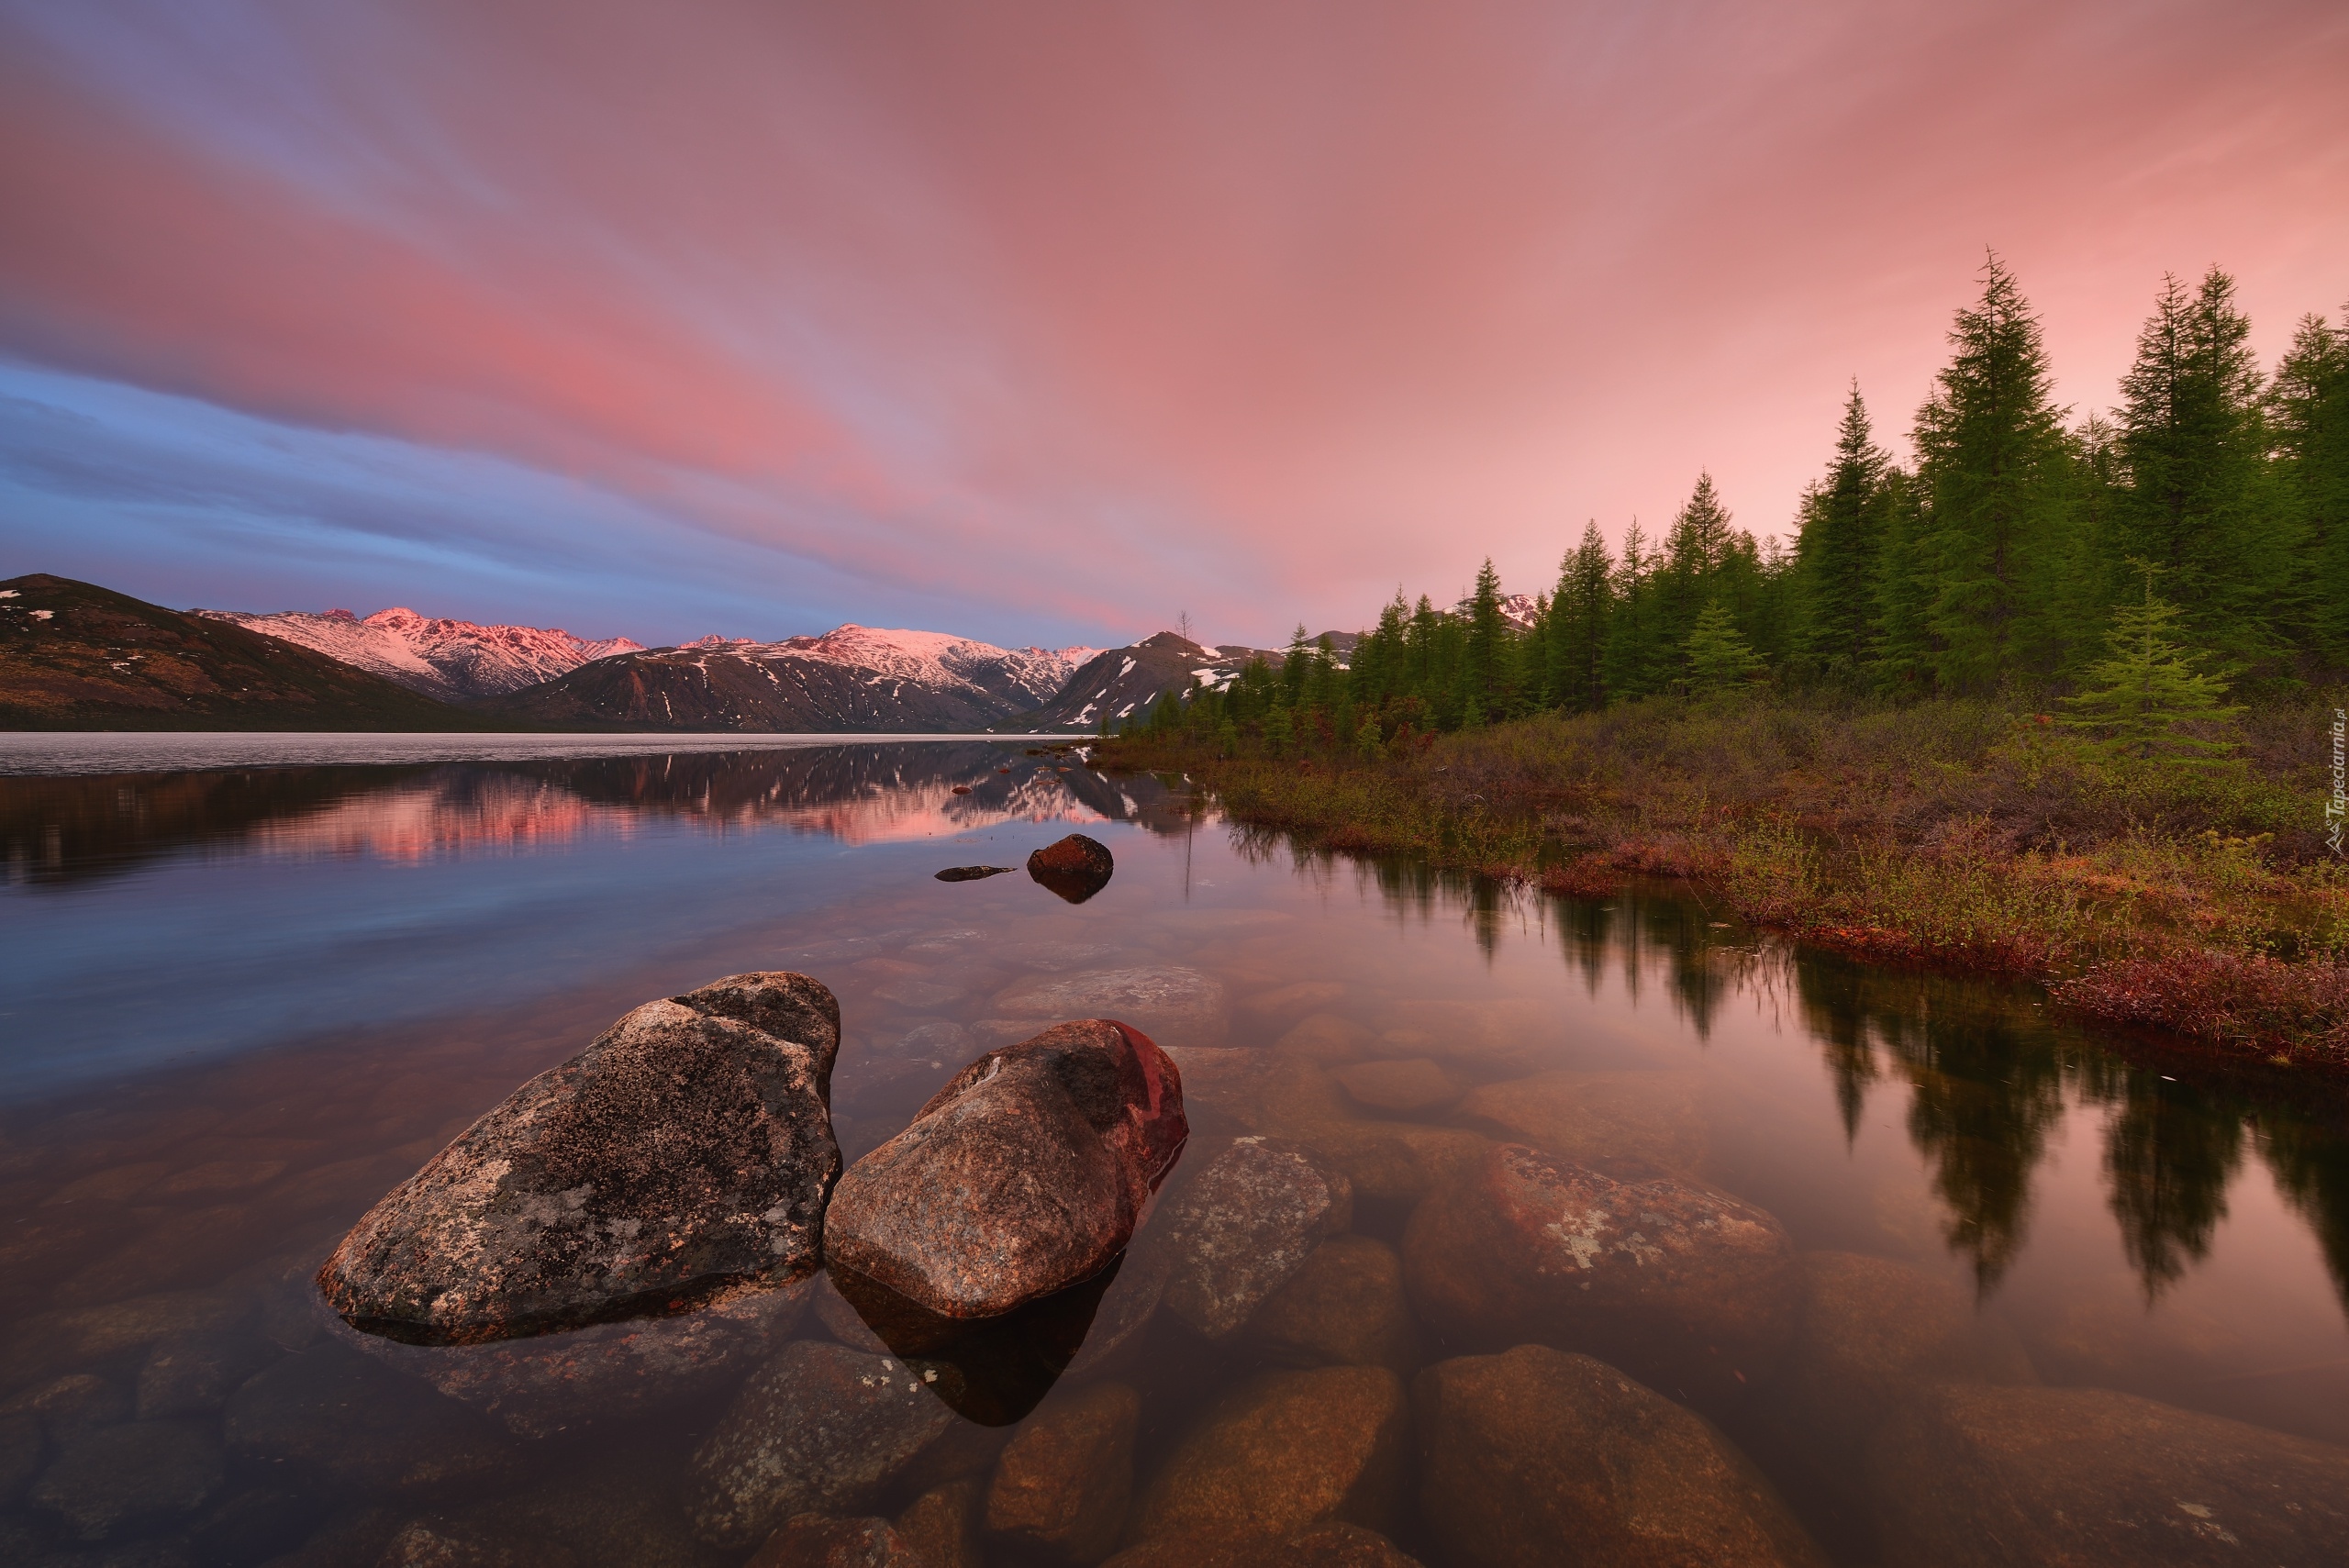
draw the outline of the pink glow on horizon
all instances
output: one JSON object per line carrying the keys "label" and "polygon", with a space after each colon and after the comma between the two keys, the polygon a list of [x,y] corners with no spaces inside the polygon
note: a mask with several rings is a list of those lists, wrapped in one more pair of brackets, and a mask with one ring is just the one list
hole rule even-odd
{"label": "pink glow on horizon", "polygon": [[[669,520],[681,555],[722,543],[771,550],[778,580],[811,562],[854,583],[908,584],[1120,639],[1158,631],[1187,606],[1208,640],[1278,641],[1292,621],[1355,626],[1398,584],[1448,596],[1490,551],[1512,589],[1544,587],[1584,519],[1661,521],[1709,467],[1742,527],[1785,534],[1854,375],[1897,446],[1991,244],[2044,315],[2065,401],[2104,408],[2163,271],[2231,270],[2271,360],[2299,316],[2349,300],[2349,11],[2325,3],[1680,6],[561,6],[254,8],[268,51],[180,20],[91,42],[0,17],[0,352],[302,424],[497,455],[640,500]],[[890,615],[851,595],[833,619]]]}

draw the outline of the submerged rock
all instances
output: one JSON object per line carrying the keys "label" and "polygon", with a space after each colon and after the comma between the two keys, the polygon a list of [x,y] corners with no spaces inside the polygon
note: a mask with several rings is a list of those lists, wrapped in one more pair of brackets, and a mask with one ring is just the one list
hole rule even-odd
{"label": "submerged rock", "polygon": [[1315,1150],[1288,1140],[1250,1136],[1237,1140],[1170,1199],[1159,1219],[1173,1262],[1163,1298],[1165,1307],[1209,1340],[1226,1339],[1245,1324],[1262,1303],[1293,1278],[1323,1240],[1350,1227],[1353,1198],[1348,1179]]}
{"label": "submerged rock", "polygon": [[1102,1568],[1421,1568],[1419,1562],[1376,1531],[1340,1521],[1329,1521],[1285,1535],[1266,1534],[1206,1540],[1168,1538],[1143,1541],[1106,1561]]}
{"label": "submerged rock", "polygon": [[1416,1330],[1403,1286],[1401,1262],[1394,1250],[1375,1239],[1340,1234],[1321,1242],[1297,1274],[1264,1300],[1247,1321],[1245,1341],[1276,1360],[1296,1364],[1378,1364],[1406,1373],[1416,1364]]}
{"label": "submerged rock", "polygon": [[1227,990],[1222,982],[1198,970],[1180,965],[1140,965],[1063,974],[1039,973],[996,995],[991,1006],[998,1017],[1045,1021],[1105,1017],[1127,1020],[1162,1043],[1181,1046],[1213,1044],[1228,1032]]}
{"label": "submerged rock", "polygon": [[529,1081],[373,1207],[344,1239],[317,1276],[327,1299],[354,1328],[417,1343],[458,1344],[511,1338],[697,1305],[745,1287],[777,1284],[810,1272],[819,1259],[824,1196],[840,1166],[827,1101],[839,1036],[838,1006],[826,987],[802,974],[746,973],[632,1011],[574,1059]]}
{"label": "submerged rock", "polygon": [[905,1508],[893,1522],[900,1537],[916,1552],[924,1568],[983,1568],[983,1557],[975,1526],[983,1491],[980,1481],[965,1477],[929,1489]]}
{"label": "submerged rock", "polygon": [[1109,851],[1097,840],[1081,834],[1072,834],[1030,853],[1026,868],[1033,880],[1070,903],[1084,903],[1108,884],[1114,873],[1114,862]]}
{"label": "submerged rock", "polygon": [[813,1282],[802,1281],[786,1287],[741,1295],[698,1310],[665,1317],[632,1319],[524,1340],[461,1346],[413,1346],[370,1337],[348,1336],[376,1360],[423,1380],[447,1396],[495,1418],[518,1435],[539,1438],[596,1422],[636,1418],[650,1409],[694,1399],[775,1353],[800,1318]]}
{"label": "submerged rock", "polygon": [[994,1317],[1061,1291],[1101,1271],[1125,1247],[1151,1195],[1188,1139],[1180,1074],[1147,1036],[1121,1023],[1094,1019],[1058,1026],[1019,1044],[988,1052],[966,1067],[922,1108],[907,1129],[863,1158],[840,1179],[828,1216],[827,1255],[833,1263],[944,1318]]}
{"label": "submerged rock", "polygon": [[1776,1371],[1792,1334],[1798,1284],[1792,1242],[1774,1217],[1722,1194],[1636,1167],[1620,1168],[1622,1179],[1514,1145],[1501,1145],[1463,1177],[1434,1191],[1412,1215],[1404,1240],[1407,1284],[1422,1319],[1459,1344],[1497,1347],[1531,1342],[1597,1355],[1670,1394],[1700,1402],[1729,1400]]}
{"label": "submerged rock", "polygon": [[1073,1564],[1094,1564],[1115,1548],[1132,1496],[1134,1440],[1141,1411],[1140,1396],[1122,1384],[1097,1384],[1044,1410],[1015,1436],[999,1459],[984,1498],[985,1529],[1024,1550]]}
{"label": "submerged rock", "polygon": [[1881,1427],[1870,1447],[1869,1468],[1887,1560],[1926,1568],[1971,1568],[2022,1562],[2065,1563],[2085,1568],[2152,1568],[2158,1564],[2349,1562],[2349,1450],[2109,1390],[1947,1385],[1903,1406]]}
{"label": "submerged rock", "polygon": [[888,1519],[875,1517],[849,1518],[811,1512],[792,1518],[750,1560],[744,1568],[933,1568]]}
{"label": "submerged rock", "polygon": [[1800,1300],[1781,1395],[1795,1449],[1842,1475],[1857,1475],[1877,1429],[1896,1410],[1942,1383],[1969,1382],[2008,1385],[2034,1385],[2040,1380],[2017,1338],[1965,1287],[1904,1262],[1851,1253],[1820,1251],[1799,1255]]}
{"label": "submerged rock", "polygon": [[836,1344],[809,1340],[794,1343],[751,1377],[692,1460],[687,1513],[698,1536],[716,1546],[741,1549],[760,1541],[797,1514],[812,1512],[855,1514],[877,1502],[886,1485],[953,1422],[953,1415],[925,1385],[922,1371],[898,1358],[869,1355]]}
{"label": "submerged rock", "polygon": [[1709,1144],[1708,1125],[1701,1111],[1702,1075],[1694,1072],[1633,1071],[1609,1073],[1553,1072],[1486,1085],[1472,1093],[1459,1106],[1454,1119],[1567,1161],[1586,1164],[1629,1159],[1687,1175],[1701,1168]]}
{"label": "submerged rock", "polygon": [[1335,1068],[1331,1075],[1353,1101],[1366,1108],[1405,1114],[1427,1112],[1453,1105],[1465,1090],[1462,1082],[1441,1064],[1427,1057],[1364,1062]]}
{"label": "submerged rock", "polygon": [[1148,1487],[1138,1513],[1133,1534],[1189,1543],[1223,1538],[1290,1535],[1329,1519],[1386,1529],[1396,1514],[1408,1421],[1403,1385],[1393,1371],[1371,1366],[1266,1373],[1219,1400],[1182,1440]]}
{"label": "submerged rock", "polygon": [[1687,1563],[1691,1568],[1824,1568],[1824,1559],[1755,1468],[1711,1424],[1600,1361],[1526,1344],[1500,1355],[1450,1360],[1422,1371],[1413,1387],[1415,1417],[1422,1454],[1421,1512],[1450,1560],[1484,1568],[1544,1568],[1564,1562],[1608,1568]]}
{"label": "submerged rock", "polygon": [[1018,868],[1004,866],[972,865],[946,868],[935,873],[936,880],[952,883],[974,881],[1010,873]]}
{"label": "submerged rock", "polygon": [[226,1477],[226,1457],[210,1423],[177,1420],[131,1423],[87,1431],[71,1440],[32,1487],[29,1497],[36,1507],[58,1518],[69,1535],[83,1540],[99,1540],[136,1533],[192,1516],[221,1485]]}
{"label": "submerged rock", "polygon": [[520,1456],[511,1440],[482,1417],[391,1373],[370,1359],[330,1340],[280,1361],[242,1385],[226,1405],[222,1429],[231,1450],[258,1463],[284,1469],[266,1471],[355,1489],[421,1491],[497,1477],[514,1470]]}

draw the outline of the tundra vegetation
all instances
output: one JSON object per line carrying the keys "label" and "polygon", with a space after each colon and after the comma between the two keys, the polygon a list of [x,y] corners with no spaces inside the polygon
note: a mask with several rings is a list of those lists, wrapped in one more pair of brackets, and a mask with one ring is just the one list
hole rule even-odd
{"label": "tundra vegetation", "polygon": [[1585,895],[1642,873],[1697,878],[1749,918],[1858,952],[2031,974],[2069,1008],[2285,1062],[2349,1066],[2349,867],[2325,840],[2331,728],[2349,684],[2349,323],[2307,317],[2271,373],[2260,368],[2229,276],[2165,280],[2109,414],[2057,407],[2040,325],[2009,271],[1991,256],[1977,300],[1955,314],[1949,360],[1911,424],[1907,464],[1882,450],[1855,384],[1824,472],[1801,498],[1792,546],[1741,530],[1706,474],[1658,539],[1633,522],[1619,552],[1589,524],[1520,625],[1489,562],[1452,608],[1397,595],[1346,653],[1299,630],[1281,661],[1259,661],[1225,687],[1167,696],[1108,742],[1105,762],[1190,773],[1235,817],[1336,849],[1390,852]]}

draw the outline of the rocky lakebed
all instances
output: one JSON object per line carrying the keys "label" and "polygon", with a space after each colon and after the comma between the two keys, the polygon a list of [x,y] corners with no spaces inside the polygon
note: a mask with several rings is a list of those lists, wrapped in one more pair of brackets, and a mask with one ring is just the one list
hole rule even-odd
{"label": "rocky lakebed", "polygon": [[[1741,1180],[1738,1122],[1693,1065],[1567,1064],[1516,1002],[1443,998],[1364,1007],[1348,984],[1250,963],[1248,920],[1199,922],[1229,963],[1014,934],[974,971],[983,929],[837,948],[833,970],[749,970],[643,1002],[453,1131],[342,1162],[311,1154],[312,1214],[366,1212],[335,1240],[283,1248],[217,1287],[157,1283],[152,1260],[90,1263],[0,1344],[0,1559],[33,1564],[408,1568],[1093,1565],[1152,1568],[1641,1565],[2313,1563],[2349,1562],[2349,1447],[2094,1383],[2013,1325],[1988,1293],[1898,1250],[1808,1245]],[[65,1205],[198,1191],[185,1246],[239,1190],[295,1178],[227,1159],[175,1168],[132,1151],[58,1189]],[[852,1047],[863,1084],[940,1083],[925,1099],[835,1101],[847,977],[899,1021]],[[1040,881],[1072,905],[1097,893],[1089,851],[1068,850]]]}

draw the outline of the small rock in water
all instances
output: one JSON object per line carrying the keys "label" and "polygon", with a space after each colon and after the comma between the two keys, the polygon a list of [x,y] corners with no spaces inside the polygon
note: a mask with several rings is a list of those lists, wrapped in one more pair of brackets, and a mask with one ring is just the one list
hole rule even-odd
{"label": "small rock in water", "polygon": [[1026,866],[1032,879],[1071,904],[1085,902],[1107,885],[1114,873],[1114,861],[1108,848],[1085,835],[1074,833],[1031,853]]}
{"label": "small rock in water", "polygon": [[1459,1344],[1498,1347],[1531,1342],[1598,1355],[1666,1392],[1698,1403],[1733,1401],[1776,1371],[1792,1334],[1798,1284],[1792,1243],[1773,1216],[1723,1195],[1643,1167],[1618,1167],[1620,1179],[1517,1145],[1501,1145],[1461,1178],[1436,1190],[1413,1212],[1403,1246],[1408,1286],[1424,1321]]}
{"label": "small rock in water", "polygon": [[1021,1429],[1000,1456],[985,1497],[985,1529],[1022,1548],[1073,1564],[1095,1563],[1114,1549],[1132,1496],[1134,1440],[1141,1411],[1140,1396],[1124,1385],[1102,1382],[1049,1407]]}
{"label": "small rock in water", "polygon": [[193,1421],[138,1422],[87,1431],[71,1440],[30,1490],[34,1506],[57,1518],[69,1534],[82,1540],[99,1540],[136,1533],[190,1516],[219,1488],[226,1477],[226,1456],[210,1424]]}
{"label": "small rock in water", "polygon": [[1394,1517],[1403,1474],[1408,1416],[1403,1385],[1393,1371],[1372,1366],[1267,1373],[1219,1400],[1184,1439],[1145,1491],[1133,1532],[1139,1538],[1167,1538],[1183,1541],[1255,1535],[1286,1536],[1331,1518],[1385,1530]]}
{"label": "small rock in water", "polygon": [[858,1161],[840,1180],[826,1218],[828,1258],[835,1264],[946,1318],[991,1318],[1059,1292],[1098,1273],[1126,1246],[1151,1195],[1188,1138],[1179,1073],[1146,1035],[1118,1022],[1093,1019],[1055,1027],[1022,1043],[986,1053],[965,1068],[924,1106],[906,1130]]}
{"label": "small rock in water", "polygon": [[952,883],[974,881],[1010,873],[1018,868],[1004,866],[980,865],[968,865],[946,868],[935,873],[936,880]]}
{"label": "small rock in water", "polygon": [[1241,1329],[1264,1300],[1294,1278],[1324,1239],[1352,1225],[1353,1192],[1348,1179],[1315,1150],[1284,1140],[1251,1137],[1238,1140],[1170,1200],[1160,1218],[1163,1244],[1174,1259],[1163,1298],[1166,1308],[1210,1340],[1223,1340]]}
{"label": "small rock in water", "polygon": [[794,1517],[751,1558],[744,1568],[933,1568],[888,1519],[875,1517],[849,1518],[811,1512]]}
{"label": "small rock in water", "polygon": [[2077,1564],[2084,1568],[2152,1568],[2166,1564],[2349,1562],[2349,1450],[2110,1390],[1951,1384],[1908,1404],[1889,1418],[1870,1445],[1869,1466],[1887,1561],[1931,1568],[1978,1568],[2021,1562]]}
{"label": "small rock in water", "polygon": [[839,1041],[839,1008],[829,989],[802,974],[769,973],[736,976],[630,1012],[576,1058],[529,1081],[372,1209],[340,1243],[317,1277],[328,1301],[355,1328],[415,1343],[459,1344],[517,1337],[695,1306],[745,1287],[780,1284],[811,1271],[820,1257],[824,1195],[840,1164],[829,1115],[829,1077]]}
{"label": "small rock in water", "polygon": [[1711,1424],[1602,1362],[1525,1344],[1497,1356],[1459,1358],[1423,1370],[1413,1386],[1414,1414],[1422,1452],[1421,1512],[1452,1561],[1501,1568],[1542,1568],[1568,1562],[1597,1568],[1645,1568],[1660,1564],[1733,1568],[1824,1568],[1824,1558],[1754,1467]]}
{"label": "small rock in water", "polygon": [[1248,1320],[1244,1336],[1249,1344],[1292,1364],[1377,1364],[1407,1373],[1417,1364],[1415,1324],[1403,1289],[1401,1261],[1390,1246],[1368,1237],[1339,1235],[1323,1241],[1310,1255],[1300,1271],[1264,1302]]}
{"label": "small rock in water", "polygon": [[887,1485],[953,1422],[952,1413],[926,1387],[921,1370],[899,1358],[868,1355],[835,1343],[797,1341],[751,1377],[692,1460],[688,1512],[697,1535],[713,1545],[741,1550],[760,1541],[798,1513],[854,1513],[877,1502]]}
{"label": "small rock in water", "polygon": [[965,784],[958,784],[952,787],[951,793],[957,795],[968,795],[973,793],[973,786]]}

